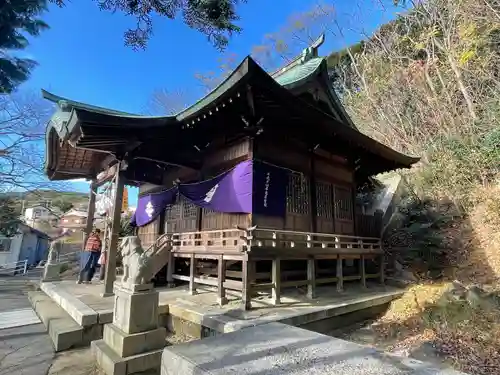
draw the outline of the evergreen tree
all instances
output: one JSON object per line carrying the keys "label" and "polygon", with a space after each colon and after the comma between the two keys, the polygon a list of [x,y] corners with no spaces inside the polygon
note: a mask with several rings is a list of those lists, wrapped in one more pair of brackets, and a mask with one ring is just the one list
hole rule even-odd
{"label": "evergreen tree", "polygon": [[[153,16],[158,15],[170,19],[174,19],[181,15],[186,25],[206,35],[211,43],[221,51],[226,47],[232,34],[241,32],[241,28],[234,23],[239,19],[235,9],[238,4],[247,0],[98,0],[99,9],[115,12],[121,12],[135,17],[137,21],[137,28],[126,30],[125,35],[125,44],[135,49],[144,49],[153,32]],[[47,0],[0,0],[0,94],[10,93],[15,90],[17,86],[29,78],[31,70],[36,66],[36,61],[21,57],[17,54],[29,45],[26,35],[37,36],[43,30],[48,28],[47,24],[38,18],[47,8]],[[66,4],[66,0],[49,0],[62,7]]]}
{"label": "evergreen tree", "polygon": [[48,28],[47,24],[38,18],[42,12],[46,10],[47,0],[1,0],[0,7],[0,94],[11,93],[16,87],[27,79],[36,62],[30,59],[17,56],[18,52],[26,48],[29,45],[26,35],[37,36],[43,30]]}
{"label": "evergreen tree", "polygon": [[[133,47],[142,49],[146,47],[147,43],[153,32],[152,17],[156,14],[169,19],[174,19],[181,14],[186,25],[206,35],[216,48],[222,50],[226,47],[232,34],[241,32],[241,28],[234,23],[239,19],[235,9],[238,4],[247,0],[99,0],[99,5],[101,9],[114,12],[119,11],[136,17],[137,25],[135,29],[130,29],[125,32],[125,44]],[[64,4],[66,0],[54,0],[60,5]]]}
{"label": "evergreen tree", "polygon": [[0,197],[0,235],[9,237],[16,234],[18,224],[20,223],[19,214],[16,209],[14,201],[10,198],[6,197]]}

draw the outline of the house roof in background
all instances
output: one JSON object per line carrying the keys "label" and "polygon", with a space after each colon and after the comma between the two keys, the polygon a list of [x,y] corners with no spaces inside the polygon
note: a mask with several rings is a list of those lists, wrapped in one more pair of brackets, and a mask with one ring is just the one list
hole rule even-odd
{"label": "house roof in background", "polygon": [[21,227],[24,233],[25,232],[29,232],[33,234],[37,235],[37,237],[45,239],[50,239],[50,236],[44,232],[43,232],[32,227],[24,223],[19,223],[19,227]]}
{"label": "house roof in background", "polygon": [[87,212],[85,211],[73,209],[70,210],[62,214],[64,215],[61,215],[65,217],[68,216],[86,217],[85,218],[87,217]]}

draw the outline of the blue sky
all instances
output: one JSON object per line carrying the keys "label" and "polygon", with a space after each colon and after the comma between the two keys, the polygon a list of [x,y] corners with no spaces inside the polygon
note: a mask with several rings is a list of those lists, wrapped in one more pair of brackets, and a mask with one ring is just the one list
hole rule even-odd
{"label": "blue sky", "polygon": [[[33,40],[26,53],[39,63],[31,78],[22,88],[37,90],[44,88],[56,94],[80,101],[134,113],[144,113],[153,92],[159,89],[188,91],[189,100],[193,100],[202,95],[203,89],[194,76],[196,72],[205,72],[217,69],[219,53],[207,40],[205,36],[187,27],[180,20],[155,19],[154,34],[145,51],[134,51],[123,44],[123,33],[136,22],[133,17],[101,11],[94,0],[70,0],[63,9],[52,5],[42,18],[52,27]],[[308,11],[318,0],[249,0],[239,7],[243,32],[233,37],[228,49],[242,58],[250,53],[252,46],[261,44],[264,34],[277,31],[293,13]],[[361,29],[369,33],[392,17],[393,8],[383,11],[374,9],[375,0],[340,0],[332,2],[337,8],[340,22],[347,33],[347,41],[328,35],[322,50],[324,54],[361,38]],[[364,9],[361,16],[354,18],[348,15],[360,11],[352,8],[356,2]],[[84,183],[74,183],[75,190],[88,191],[88,186]],[[137,191],[131,190],[129,194],[131,205],[135,204]]]}

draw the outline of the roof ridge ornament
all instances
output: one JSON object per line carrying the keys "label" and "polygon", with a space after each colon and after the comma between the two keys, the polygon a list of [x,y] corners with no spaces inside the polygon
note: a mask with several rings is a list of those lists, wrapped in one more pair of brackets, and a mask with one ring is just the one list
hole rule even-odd
{"label": "roof ridge ornament", "polygon": [[301,54],[295,57],[291,60],[284,66],[271,73],[271,76],[276,79],[277,77],[299,65],[301,65],[315,58],[319,58],[319,54],[318,50],[320,46],[324,43],[325,39],[325,34],[321,34],[315,41],[301,52]]}
{"label": "roof ridge ornament", "polygon": [[71,108],[67,100],[66,99],[62,99],[58,101],[57,104],[62,111],[67,111],[71,110]]}
{"label": "roof ridge ornament", "polygon": [[302,51],[301,59],[300,59],[302,64],[308,61],[313,58],[319,57],[318,49],[324,42],[325,38],[325,34],[323,32],[313,43]]}

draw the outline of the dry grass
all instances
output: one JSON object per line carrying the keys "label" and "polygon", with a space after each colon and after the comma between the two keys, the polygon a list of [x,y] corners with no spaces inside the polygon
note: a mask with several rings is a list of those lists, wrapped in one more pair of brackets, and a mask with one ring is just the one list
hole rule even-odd
{"label": "dry grass", "polygon": [[410,354],[424,343],[430,343],[435,351],[435,355],[445,362],[457,369],[475,375],[489,375],[498,374],[498,365],[500,361],[500,309],[474,308],[465,301],[443,301],[443,296],[452,283],[435,283],[437,284],[418,285],[411,287],[400,300],[394,301],[387,312],[373,327],[378,341],[386,351],[404,352]]}
{"label": "dry grass", "polygon": [[[461,300],[443,300],[452,279],[456,278],[466,285],[479,284],[482,289],[493,292],[500,291],[500,185],[496,178],[500,172],[500,131],[497,124],[500,113],[500,84],[498,43],[500,36],[500,5],[499,1],[449,0],[429,0],[418,3],[413,9],[382,29],[366,43],[365,47],[337,68],[338,82],[344,104],[361,131],[400,151],[421,156],[422,160],[417,167],[406,173],[407,181],[420,198],[436,202],[451,201],[462,216],[451,225],[437,227],[429,224],[429,231],[418,230],[418,221],[408,220],[407,232],[417,238],[415,245],[424,253],[430,253],[426,240],[432,235],[439,235],[443,241],[431,250],[446,252],[446,266],[452,269],[440,282],[429,282],[424,280],[410,288],[400,300],[394,302],[384,316],[372,326],[384,349],[409,351],[425,342],[431,342],[437,353],[456,368],[473,374],[484,375],[498,374],[500,366],[500,309],[496,307],[474,307]],[[416,254],[419,263],[425,257]],[[408,213],[408,217],[415,217],[414,211]],[[411,259],[405,266],[413,266]],[[420,264],[424,270],[430,266]]]}
{"label": "dry grass", "polygon": [[[495,303],[472,305],[465,300],[450,299],[448,292],[453,283],[444,280],[435,282],[423,281],[410,287],[400,299],[393,302],[387,312],[372,327],[378,343],[383,349],[409,355],[425,343],[430,344],[439,360],[444,362],[459,370],[475,375],[490,375],[497,374],[500,363],[500,306]],[[457,239],[462,246],[453,246],[449,255],[452,259],[453,272],[449,274],[467,285],[478,285],[489,295],[500,295],[500,203],[500,184],[492,183],[478,188],[471,192],[471,199],[474,203],[469,215],[459,222],[447,228],[443,236]]]}
{"label": "dry grass", "polygon": [[478,246],[471,249],[468,259],[458,268],[458,276],[463,280],[468,280],[471,282],[482,285],[489,289],[500,290],[500,186],[499,182],[485,186],[478,187],[473,193],[473,197],[476,203],[471,211],[470,218],[471,225],[474,229],[474,236]]}

